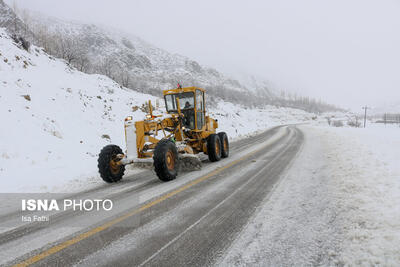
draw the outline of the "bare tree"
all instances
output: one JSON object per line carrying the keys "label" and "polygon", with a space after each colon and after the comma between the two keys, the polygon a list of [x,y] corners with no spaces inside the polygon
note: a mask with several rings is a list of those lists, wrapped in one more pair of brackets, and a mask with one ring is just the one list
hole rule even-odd
{"label": "bare tree", "polygon": [[19,14],[21,18],[24,23],[23,25],[24,29],[24,34],[26,37],[29,33],[29,26],[27,26],[31,24],[31,17],[29,11],[26,9],[21,9],[20,14]]}
{"label": "bare tree", "polygon": [[90,62],[88,57],[83,51],[79,51],[81,52],[78,52],[78,56],[75,62],[74,61],[74,66],[80,71],[84,72],[88,72],[90,68]]}
{"label": "bare tree", "polygon": [[13,1],[12,8],[14,12],[16,15],[14,17],[14,32],[17,33],[18,31],[18,18],[17,14],[19,14],[19,8],[16,1]]}
{"label": "bare tree", "polygon": [[130,73],[125,69],[121,69],[120,74],[119,80],[122,85],[123,86],[129,88],[131,84],[131,80]]}

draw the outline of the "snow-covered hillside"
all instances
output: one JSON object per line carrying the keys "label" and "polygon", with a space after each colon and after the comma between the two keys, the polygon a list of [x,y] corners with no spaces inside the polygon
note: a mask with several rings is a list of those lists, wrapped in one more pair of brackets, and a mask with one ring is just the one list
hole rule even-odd
{"label": "snow-covered hillside", "polygon": [[170,53],[147,42],[136,36],[118,30],[96,25],[61,20],[57,18],[32,13],[26,23],[44,44],[51,43],[52,39],[62,38],[76,49],[82,50],[89,60],[94,72],[101,72],[104,64],[112,67],[107,75],[124,80],[120,76],[127,75],[126,81],[130,88],[153,93],[152,89],[175,86],[177,81],[186,84],[190,83],[197,86],[214,88],[218,86],[226,90],[247,92],[251,89],[267,98],[273,97],[266,84],[259,82],[256,88],[248,88],[243,84],[233,78],[223,74],[215,69],[203,66],[191,59],[181,55]]}
{"label": "snow-covered hillside", "polygon": [[[4,180],[8,180],[7,189],[26,185],[26,180],[32,179],[28,184],[46,184],[43,179],[51,179],[54,184],[72,176],[85,175],[85,170],[91,170],[95,163],[96,154],[101,146],[111,142],[121,143],[123,139],[122,122],[125,115],[130,113],[132,106],[140,105],[147,99],[155,98],[123,89],[115,82],[104,76],[96,75],[87,75],[72,69],[60,60],[52,58],[36,47],[32,47],[30,53],[18,48],[2,29],[0,36],[0,91],[1,121],[3,126],[8,125],[0,132],[1,146],[1,160],[0,175]],[[134,115],[143,118],[143,114],[139,109]]]}
{"label": "snow-covered hillside", "polygon": [[9,33],[10,32],[14,33],[20,36],[25,36],[23,37],[31,42],[34,41],[34,37],[33,33],[29,30],[27,26],[14,12],[9,6],[5,4],[3,0],[0,0],[0,27],[3,27],[9,29]]}
{"label": "snow-covered hillside", "polygon": [[157,94],[158,87],[168,87],[175,86],[177,82],[184,84],[190,84],[202,87],[208,87],[215,96],[228,95],[226,91],[254,92],[267,99],[275,98],[266,83],[260,80],[256,81],[252,79],[253,83],[246,85],[210,67],[202,66],[196,61],[184,56],[168,52],[149,43],[134,35],[123,32],[117,29],[79,22],[67,21],[28,10],[12,9],[0,0],[0,27],[6,28],[9,32],[23,37],[33,43],[44,47],[49,54],[67,59],[70,63],[86,73],[101,73],[132,89],[146,93]]}
{"label": "snow-covered hillside", "polygon": [[168,88],[175,87],[178,82],[184,86],[197,86],[207,89],[211,100],[215,105],[220,99],[250,107],[263,107],[267,104],[301,109],[311,112],[323,112],[341,109],[334,106],[307,97],[291,98],[286,99],[278,96],[277,92],[278,88],[262,78],[253,74],[245,74],[245,71],[235,71],[227,75],[211,67],[203,66],[196,61],[182,55],[170,53],[147,42],[136,36],[117,29],[74,21],[67,21],[24,9],[13,8],[17,14],[0,0],[0,27],[6,27],[8,32],[24,38],[36,45],[43,47],[48,54],[65,60],[80,71],[91,74],[102,74],[112,79],[121,85],[139,92],[160,96],[160,88]]}
{"label": "snow-covered hillside", "polygon": [[[81,180],[91,179],[93,183],[101,182],[97,175],[97,154],[104,145],[114,143],[124,147],[123,119],[130,114],[139,120],[144,119],[144,114],[139,107],[149,99],[156,103],[157,97],[136,92],[122,87],[112,80],[102,75],[89,75],[72,68],[62,60],[56,59],[48,55],[40,48],[32,46],[28,52],[20,48],[6,33],[4,29],[0,29],[0,115],[2,127],[0,134],[0,178],[3,182],[2,191],[50,191],[55,185],[60,186],[74,179]],[[253,110],[226,102],[220,102],[218,106],[209,109],[211,115],[219,119],[220,131],[226,131],[231,138],[238,138],[281,123],[308,121],[313,115],[299,110],[270,107]],[[161,113],[164,104],[159,100]]]}

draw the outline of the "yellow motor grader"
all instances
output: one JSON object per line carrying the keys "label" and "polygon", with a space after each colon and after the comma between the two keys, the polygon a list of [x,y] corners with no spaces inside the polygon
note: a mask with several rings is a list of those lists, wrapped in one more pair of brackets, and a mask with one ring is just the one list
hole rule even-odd
{"label": "yellow motor grader", "polygon": [[113,145],[107,145],[101,150],[98,160],[98,166],[100,175],[105,182],[112,183],[122,179],[127,164],[153,161],[155,171],[160,180],[167,181],[175,179],[178,173],[180,162],[186,159],[197,161],[201,164],[197,154],[202,152],[207,155],[210,161],[214,162],[229,156],[229,142],[226,132],[215,133],[218,126],[217,121],[207,116],[205,108],[205,90],[197,87],[189,87],[179,88],[163,91],[167,115],[154,115],[152,106],[149,100],[148,113],[143,121],[136,121],[130,116],[125,119],[126,150],[125,155],[119,146]]}

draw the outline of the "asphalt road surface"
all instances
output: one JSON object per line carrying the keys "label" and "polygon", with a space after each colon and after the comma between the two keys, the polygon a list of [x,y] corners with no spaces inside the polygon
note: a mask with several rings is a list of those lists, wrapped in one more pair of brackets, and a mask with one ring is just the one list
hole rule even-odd
{"label": "asphalt road surface", "polygon": [[[279,126],[271,129],[256,136],[231,143],[230,157],[213,164],[205,160],[200,171],[181,173],[176,180],[166,183],[160,182],[152,170],[147,170],[123,179],[120,183],[111,185],[105,184],[78,194],[69,196],[69,198],[84,198],[109,199],[113,201],[113,211],[81,212],[68,210],[52,213],[48,224],[26,223],[4,230],[0,234],[0,264],[5,266],[17,264],[21,266],[71,266],[198,266],[213,265],[226,251],[262,202],[268,201],[268,196],[283,176],[303,144],[303,133],[295,126]],[[0,215],[0,227],[8,224],[21,215],[16,211]]]}

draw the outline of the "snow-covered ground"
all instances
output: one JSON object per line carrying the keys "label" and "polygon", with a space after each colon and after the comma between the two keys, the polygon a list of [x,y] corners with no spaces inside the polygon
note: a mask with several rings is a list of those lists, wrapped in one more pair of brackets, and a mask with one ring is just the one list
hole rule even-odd
{"label": "snow-covered ground", "polygon": [[357,128],[316,127],[303,126],[306,141],[301,152],[282,181],[275,189],[248,224],[221,261],[221,265],[298,266],[310,265],[385,266],[399,266],[400,259],[400,128],[396,126],[372,125],[365,129]]}
{"label": "snow-covered ground", "polygon": [[[42,49],[32,46],[29,53],[17,46],[0,27],[0,117],[2,128],[0,132],[0,179],[2,183],[0,192],[57,192],[93,186],[103,183],[97,173],[97,154],[103,146],[112,143],[124,147],[123,119],[130,114],[137,120],[143,120],[145,113],[139,108],[150,99],[154,105],[157,101],[156,97],[123,88],[112,80],[102,75],[88,75],[71,68],[63,61],[49,56]],[[225,131],[231,139],[240,138],[279,124],[309,121],[315,115],[299,110],[268,106],[263,109],[248,109],[226,102],[221,101],[217,107],[208,107],[210,115],[218,119],[221,131]],[[159,100],[159,112],[163,111],[163,101]]]}

